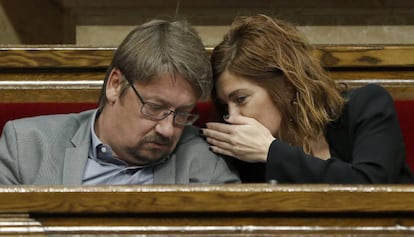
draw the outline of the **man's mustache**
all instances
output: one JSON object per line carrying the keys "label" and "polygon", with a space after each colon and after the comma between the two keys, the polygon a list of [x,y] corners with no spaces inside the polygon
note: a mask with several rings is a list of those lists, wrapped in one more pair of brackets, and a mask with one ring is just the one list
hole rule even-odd
{"label": "man's mustache", "polygon": [[173,139],[168,137],[164,137],[159,135],[152,135],[145,137],[142,141],[142,143],[155,143],[163,145],[172,145],[173,143]]}

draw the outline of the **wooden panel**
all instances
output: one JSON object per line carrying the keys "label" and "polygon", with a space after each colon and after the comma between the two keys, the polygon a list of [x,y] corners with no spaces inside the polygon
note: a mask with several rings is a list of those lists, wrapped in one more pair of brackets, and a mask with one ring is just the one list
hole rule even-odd
{"label": "wooden panel", "polygon": [[[62,47],[33,47],[26,48],[0,48],[0,97],[3,102],[90,102],[98,101],[99,90],[114,52],[115,48],[90,48],[84,47],[80,48]],[[315,55],[329,71],[334,80],[347,83],[351,88],[371,83],[378,83],[386,88],[396,100],[414,100],[414,45],[390,45],[386,46],[366,45],[336,46],[316,45]],[[211,48],[206,49],[211,52]]]}
{"label": "wooden panel", "polygon": [[114,48],[82,48],[60,47],[45,47],[21,48],[0,48],[0,62],[1,68],[7,68],[11,69],[16,68],[21,68],[25,69],[34,68],[90,68],[88,69],[104,68],[109,65],[113,52]]}
{"label": "wooden panel", "polygon": [[165,236],[174,235],[198,235],[209,236],[226,235],[237,236],[288,235],[303,236],[314,235],[329,236],[333,234],[340,236],[348,236],[354,234],[369,236],[414,234],[414,185],[295,185],[253,184],[235,184],[233,185],[163,185],[135,186],[72,186],[68,187],[50,186],[9,186],[0,188],[0,225],[8,228],[0,228],[0,235],[13,234],[77,235],[81,234],[93,236],[97,235],[154,234]]}
{"label": "wooden panel", "polygon": [[[34,47],[10,48],[0,48],[0,62],[1,68],[66,68],[106,68],[109,64],[113,55],[115,48],[99,48],[77,47],[59,46],[61,47],[33,46]],[[414,65],[414,45],[387,45],[385,46],[377,45],[316,45],[315,56],[320,59],[323,65],[330,69],[339,68],[376,68],[380,67],[387,68],[412,68]],[[207,48],[208,52],[211,52],[212,48]]]}
{"label": "wooden panel", "polygon": [[62,188],[61,186],[16,186],[0,187],[0,213],[25,213],[29,212],[42,213],[104,213],[109,211],[113,213],[214,213],[242,213],[246,212],[263,213],[332,213],[336,212],[373,213],[388,213],[392,212],[405,213],[414,213],[414,186],[408,185],[308,185],[234,184],[236,185],[189,185],[185,186],[177,185],[125,186],[71,186]]}
{"label": "wooden panel", "polygon": [[322,64],[329,68],[332,67],[336,68],[341,67],[359,67],[357,68],[368,67],[370,68],[375,67],[385,67],[390,68],[394,67],[401,68],[409,68],[414,66],[414,46],[410,45],[385,46],[367,45],[368,46],[360,45],[354,45],[344,46],[338,45],[336,46],[319,46],[315,53],[316,56],[321,60]]}

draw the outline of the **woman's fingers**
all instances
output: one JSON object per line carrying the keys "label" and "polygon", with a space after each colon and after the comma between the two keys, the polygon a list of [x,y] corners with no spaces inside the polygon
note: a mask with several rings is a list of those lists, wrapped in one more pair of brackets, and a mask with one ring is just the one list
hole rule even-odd
{"label": "woman's fingers", "polygon": [[211,146],[209,147],[213,150],[212,151],[217,153],[230,156],[234,156],[233,148],[234,149],[235,148],[232,144],[231,138],[232,139],[231,135],[220,131],[206,128],[204,129],[203,130],[203,134],[206,138],[206,140]]}
{"label": "woman's fingers", "polygon": [[205,124],[208,129],[210,129],[224,133],[231,133],[234,128],[233,129],[233,125],[224,123],[216,122],[209,122]]}
{"label": "woman's fingers", "polygon": [[218,130],[208,128],[204,128],[203,130],[202,128],[203,134],[206,138],[208,138],[216,140],[225,141],[229,141],[230,136],[229,135],[229,134],[222,132]]}
{"label": "woman's fingers", "polygon": [[210,147],[213,152],[228,156],[235,157],[237,157],[229,150],[227,150],[217,146],[210,146]]}

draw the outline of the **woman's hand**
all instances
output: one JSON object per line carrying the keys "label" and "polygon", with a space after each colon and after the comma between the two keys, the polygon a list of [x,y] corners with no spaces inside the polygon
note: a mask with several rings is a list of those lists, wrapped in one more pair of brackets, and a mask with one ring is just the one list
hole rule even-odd
{"label": "woman's hand", "polygon": [[268,152],[270,145],[275,138],[271,135],[270,131],[255,119],[242,116],[232,116],[226,121],[231,124],[212,122],[206,124],[207,128],[202,129],[203,133],[207,140],[207,142],[211,144],[211,148],[214,152],[234,157],[247,162],[266,162]]}

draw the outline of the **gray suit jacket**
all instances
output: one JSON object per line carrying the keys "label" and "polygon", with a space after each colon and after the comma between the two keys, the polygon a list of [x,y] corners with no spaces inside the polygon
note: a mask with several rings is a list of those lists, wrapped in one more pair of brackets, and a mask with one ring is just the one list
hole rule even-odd
{"label": "gray suit jacket", "polygon": [[[90,120],[94,110],[90,110],[77,114],[72,114],[41,116],[10,121],[5,125],[0,141],[0,184],[57,185],[81,185],[91,143]],[[199,135],[197,127],[187,126],[184,130],[175,150],[168,161],[156,166],[154,174],[154,184],[217,183],[229,183],[240,182],[239,177],[231,166],[221,157],[209,151],[208,144]]]}

